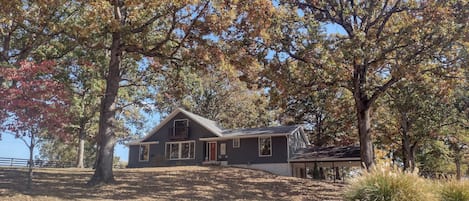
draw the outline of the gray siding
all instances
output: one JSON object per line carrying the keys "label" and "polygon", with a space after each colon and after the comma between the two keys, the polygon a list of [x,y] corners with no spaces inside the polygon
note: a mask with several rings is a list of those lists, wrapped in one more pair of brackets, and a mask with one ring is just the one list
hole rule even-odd
{"label": "gray siding", "polygon": [[[205,143],[199,140],[199,138],[214,137],[217,136],[206,129],[202,126],[193,121],[186,116],[181,113],[179,113],[167,123],[167,124],[163,126],[147,140],[144,142],[159,141],[159,144],[150,144],[149,162],[138,162],[139,154],[139,146],[135,145],[129,146],[129,160],[128,167],[146,167],[165,166],[188,165],[200,165],[205,158]],[[165,158],[165,152],[166,142],[185,141],[190,140],[195,140],[195,159],[177,160],[170,160]],[[168,137],[171,127],[173,127],[173,121],[177,119],[189,119],[189,138],[182,140],[169,140]]]}
{"label": "gray siding", "polygon": [[227,143],[227,149],[228,159],[227,157],[228,164],[248,164],[271,163],[286,163],[288,159],[287,154],[287,138],[284,136],[280,136],[276,137],[272,137],[272,156],[263,157],[259,157],[259,151],[258,138],[244,138],[240,139],[240,148],[233,148],[233,140],[229,140]]}

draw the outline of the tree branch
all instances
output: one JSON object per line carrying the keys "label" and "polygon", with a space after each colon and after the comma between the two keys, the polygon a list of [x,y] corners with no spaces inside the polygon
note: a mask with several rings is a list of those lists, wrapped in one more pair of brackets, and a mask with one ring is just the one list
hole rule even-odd
{"label": "tree branch", "polygon": [[391,77],[391,79],[389,80],[383,85],[376,90],[368,101],[367,103],[367,107],[368,107],[384,92],[389,88],[395,83],[399,81],[399,79],[395,77]]}

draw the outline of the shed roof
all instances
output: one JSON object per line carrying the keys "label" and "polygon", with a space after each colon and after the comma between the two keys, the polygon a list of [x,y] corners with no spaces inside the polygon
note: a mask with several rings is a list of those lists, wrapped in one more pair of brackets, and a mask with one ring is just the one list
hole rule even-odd
{"label": "shed roof", "polygon": [[302,149],[295,153],[289,162],[293,162],[297,161],[299,162],[310,161],[342,161],[346,160],[351,161],[357,161],[361,160],[360,157],[360,146],[344,146],[340,147],[331,146],[327,147],[310,147]]}

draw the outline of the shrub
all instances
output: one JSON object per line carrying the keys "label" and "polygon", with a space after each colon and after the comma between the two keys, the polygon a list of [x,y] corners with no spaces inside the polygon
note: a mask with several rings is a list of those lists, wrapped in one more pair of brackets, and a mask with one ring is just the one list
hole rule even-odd
{"label": "shrub", "polygon": [[448,181],[450,182],[446,182],[441,185],[440,195],[439,195],[441,200],[444,201],[469,201],[469,181]]}
{"label": "shrub", "polygon": [[384,166],[378,167],[376,166],[369,172],[364,171],[360,176],[353,179],[344,196],[346,200],[354,201],[358,200],[363,201],[418,201],[432,201],[436,199],[431,189],[431,183],[420,177],[415,173],[409,173],[401,171],[400,169],[389,166]]}

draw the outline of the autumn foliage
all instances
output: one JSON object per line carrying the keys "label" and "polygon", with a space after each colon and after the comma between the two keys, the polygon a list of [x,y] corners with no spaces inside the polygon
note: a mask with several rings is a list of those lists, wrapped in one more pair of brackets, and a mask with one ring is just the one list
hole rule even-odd
{"label": "autumn foliage", "polygon": [[0,74],[2,81],[0,91],[1,123],[2,129],[14,133],[17,137],[24,136],[36,135],[45,133],[56,136],[65,137],[64,129],[69,120],[65,111],[68,106],[68,95],[63,84],[55,79],[57,73],[54,62],[47,61],[40,63],[22,62],[19,68],[11,67],[2,67]]}

